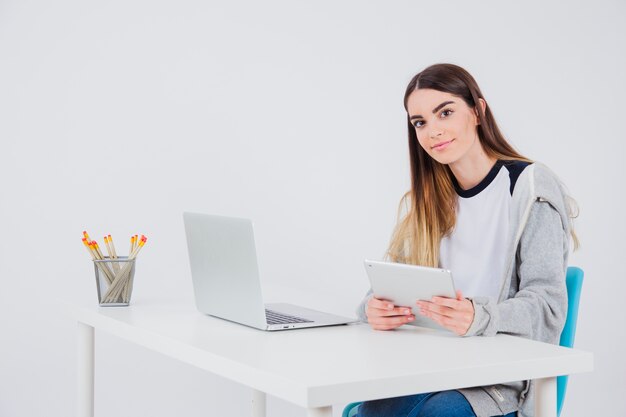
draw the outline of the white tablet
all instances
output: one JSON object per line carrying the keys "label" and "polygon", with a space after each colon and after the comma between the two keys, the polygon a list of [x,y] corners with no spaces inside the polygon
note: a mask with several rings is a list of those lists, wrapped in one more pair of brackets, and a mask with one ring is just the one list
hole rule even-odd
{"label": "white tablet", "polygon": [[441,328],[431,320],[425,318],[419,314],[419,309],[416,304],[416,300],[423,300],[430,301],[433,296],[456,298],[456,293],[451,271],[444,269],[419,266],[406,264],[366,260],[364,262],[375,298],[391,301],[395,306],[411,307],[416,320],[413,324]]}

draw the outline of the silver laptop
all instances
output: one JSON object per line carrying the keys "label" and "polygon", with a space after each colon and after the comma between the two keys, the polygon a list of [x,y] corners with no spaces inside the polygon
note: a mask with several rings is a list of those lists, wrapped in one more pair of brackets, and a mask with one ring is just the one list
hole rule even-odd
{"label": "silver laptop", "polygon": [[357,320],[283,303],[265,305],[263,301],[257,262],[252,222],[248,219],[237,218],[184,212],[183,216],[185,227],[196,306],[200,312],[259,329],[272,331],[280,330],[348,324]]}

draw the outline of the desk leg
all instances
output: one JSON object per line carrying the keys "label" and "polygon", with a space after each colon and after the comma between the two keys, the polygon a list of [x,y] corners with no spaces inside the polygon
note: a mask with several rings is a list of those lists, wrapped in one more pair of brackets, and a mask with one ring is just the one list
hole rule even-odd
{"label": "desk leg", "polygon": [[535,380],[536,384],[535,407],[535,417],[557,417],[557,378],[553,377],[547,378],[539,379]]}
{"label": "desk leg", "polygon": [[253,390],[252,399],[252,417],[266,417],[266,394],[263,392],[257,390]]}
{"label": "desk leg", "polygon": [[77,417],[94,417],[94,328],[79,321],[78,326],[77,379]]}
{"label": "desk leg", "polygon": [[332,406],[326,406],[328,407],[310,408],[308,410],[307,416],[310,417],[332,417]]}

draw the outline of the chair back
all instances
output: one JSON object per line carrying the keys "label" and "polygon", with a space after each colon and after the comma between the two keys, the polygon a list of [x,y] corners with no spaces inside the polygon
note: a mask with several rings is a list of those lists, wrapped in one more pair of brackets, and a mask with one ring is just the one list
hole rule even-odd
{"label": "chair back", "polygon": [[[566,322],[560,338],[560,346],[572,348],[574,344],[577,322],[579,304],[584,274],[583,270],[577,267],[572,266],[567,268],[566,281],[568,300],[568,308]],[[568,376],[557,376],[557,415],[560,416],[566,391],[568,380]]]}

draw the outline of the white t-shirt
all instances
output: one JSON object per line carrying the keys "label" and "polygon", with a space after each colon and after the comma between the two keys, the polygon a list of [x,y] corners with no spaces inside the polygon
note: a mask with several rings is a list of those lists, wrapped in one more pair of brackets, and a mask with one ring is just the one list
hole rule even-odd
{"label": "white t-shirt", "polygon": [[464,297],[487,296],[497,300],[505,267],[505,253],[508,240],[509,218],[509,207],[515,183],[520,174],[529,163],[517,161],[497,161],[493,168],[479,184],[468,190],[462,190],[453,177],[454,186],[459,197],[456,214],[456,223],[452,233],[441,239],[440,250],[440,267],[451,270],[457,290],[461,290]]}

